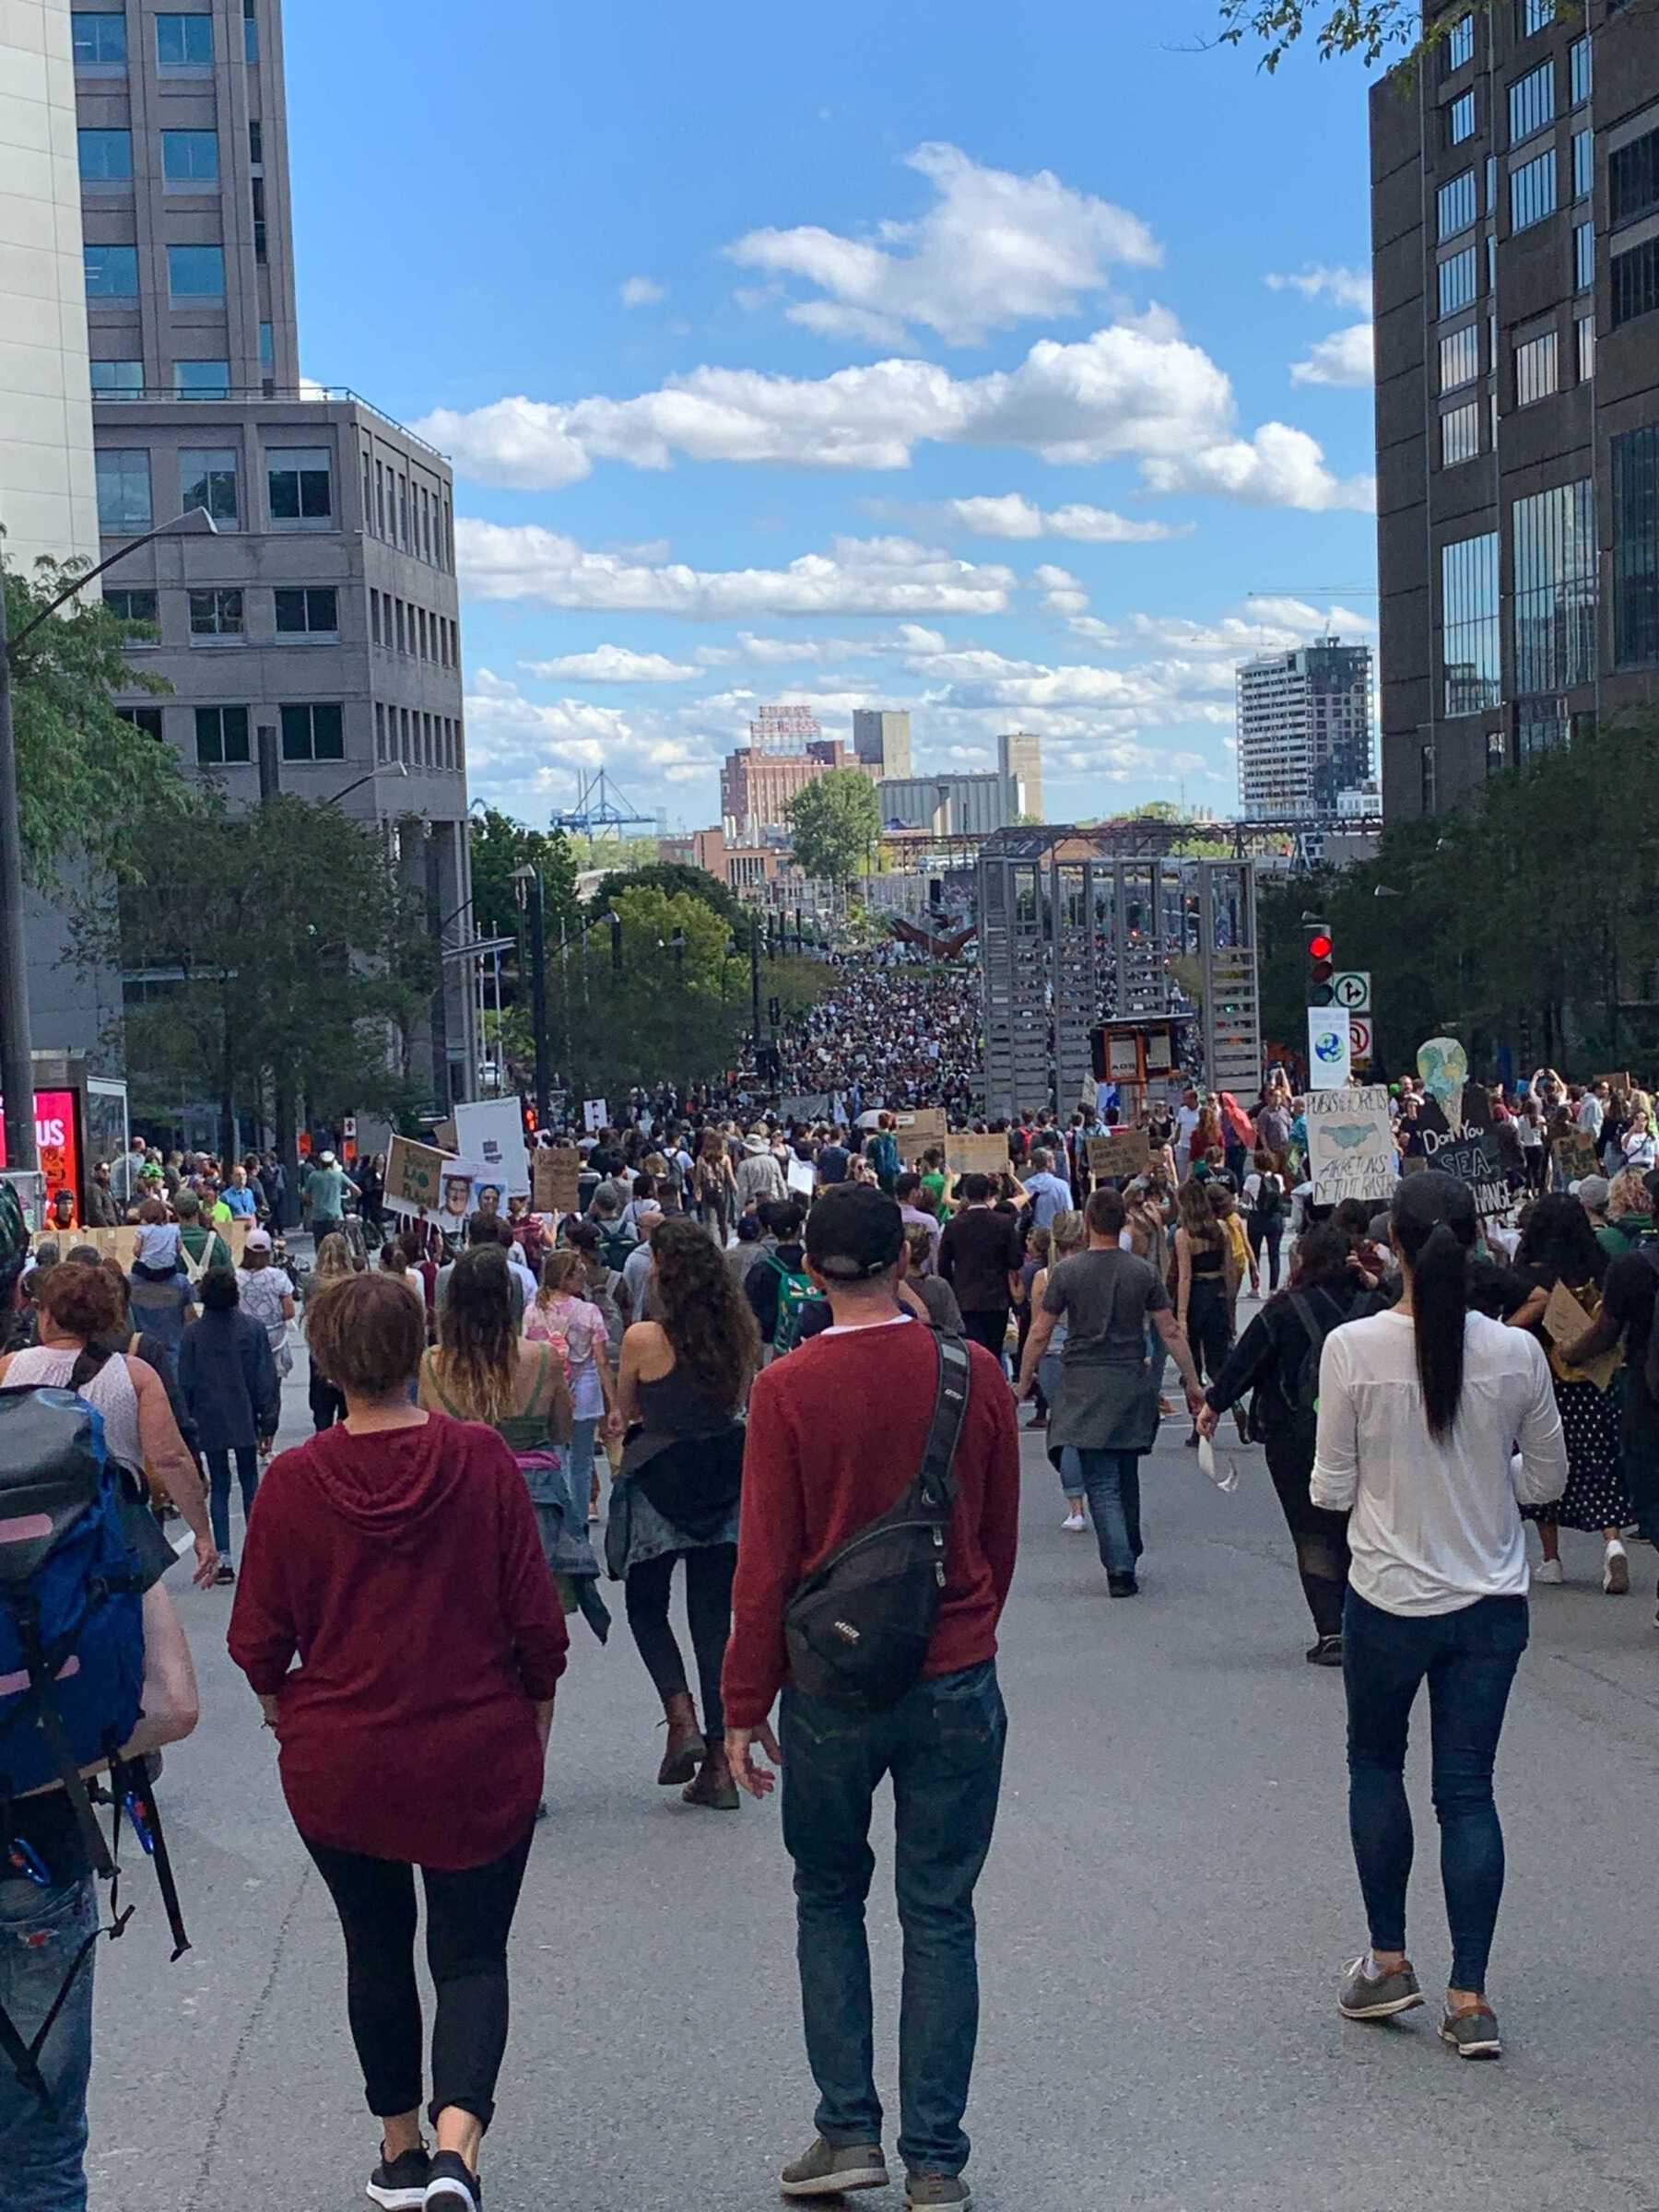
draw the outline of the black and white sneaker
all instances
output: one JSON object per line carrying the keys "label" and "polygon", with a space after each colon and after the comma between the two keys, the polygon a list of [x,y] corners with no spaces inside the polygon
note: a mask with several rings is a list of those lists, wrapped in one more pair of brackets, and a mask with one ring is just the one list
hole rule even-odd
{"label": "black and white sneaker", "polygon": [[466,2167],[463,2159],[453,2152],[438,2152],[430,2159],[429,2178],[423,2199],[424,2212],[481,2212],[482,2202],[481,2182]]}
{"label": "black and white sneaker", "polygon": [[385,2212],[423,2212],[430,2173],[430,2159],[425,2148],[406,2151],[394,2159],[386,2158],[383,2144],[382,2158],[367,2186],[368,2198]]}

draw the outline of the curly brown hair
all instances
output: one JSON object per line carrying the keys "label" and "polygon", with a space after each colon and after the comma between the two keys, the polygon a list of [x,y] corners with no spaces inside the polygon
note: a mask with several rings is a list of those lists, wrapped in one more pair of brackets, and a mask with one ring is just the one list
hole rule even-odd
{"label": "curly brown hair", "polygon": [[62,1262],[37,1275],[30,1288],[37,1305],[65,1333],[87,1343],[117,1328],[124,1319],[124,1300],[102,1268]]}
{"label": "curly brown hair", "polygon": [[760,1359],[760,1345],[755,1315],[709,1234],[698,1222],[677,1216],[660,1224],[652,1240],[656,1288],[662,1309],[662,1324],[680,1366],[695,1387],[722,1406],[737,1406]]}

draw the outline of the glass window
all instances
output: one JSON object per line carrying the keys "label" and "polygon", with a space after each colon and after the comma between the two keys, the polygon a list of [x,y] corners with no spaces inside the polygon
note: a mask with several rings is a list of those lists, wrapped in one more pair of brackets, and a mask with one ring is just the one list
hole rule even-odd
{"label": "glass window", "polygon": [[1596,544],[1593,482],[1586,479],[1515,501],[1512,508],[1514,588],[1512,600],[1514,688],[1517,697],[1559,692],[1593,679],[1595,670],[1596,589]]}
{"label": "glass window", "polygon": [[167,248],[170,297],[174,303],[191,300],[222,300],[225,296],[224,250],[221,244],[170,244]]}
{"label": "glass window", "polygon": [[1488,154],[1485,163],[1486,179],[1485,196],[1486,214],[1489,217],[1496,215],[1498,197],[1498,164],[1496,157]]}
{"label": "glass window", "polygon": [[1455,312],[1475,303],[1477,290],[1477,257],[1475,246],[1468,246],[1459,253],[1441,261],[1439,265],[1439,308],[1441,317]]}
{"label": "glass window", "polygon": [[1557,205],[1556,181],[1557,162],[1553,148],[1511,172],[1511,229],[1517,233],[1542,220],[1554,212]]}
{"label": "glass window", "polygon": [[79,176],[83,183],[129,183],[133,175],[131,132],[124,128],[82,128],[77,132]]}
{"label": "glass window", "polygon": [[1589,100],[1593,80],[1592,49],[1590,36],[1584,35],[1574,41],[1570,50],[1571,97],[1574,107]]}
{"label": "glass window", "polygon": [[1479,451],[1479,406],[1473,401],[1442,413],[1441,419],[1442,465],[1449,467],[1465,463],[1477,457]]}
{"label": "glass window", "polygon": [[1578,380],[1582,382],[1591,381],[1594,372],[1595,337],[1595,322],[1594,314],[1579,317],[1575,325],[1577,370]]}
{"label": "glass window", "polygon": [[1440,344],[1440,388],[1443,394],[1476,380],[1479,374],[1479,340],[1477,325],[1473,324],[1441,338]]}
{"label": "glass window", "polygon": [[133,535],[152,528],[150,456],[147,449],[126,450],[100,448],[95,455],[98,509],[100,530],[111,535]]}
{"label": "glass window", "polygon": [[125,16],[118,12],[72,12],[73,57],[76,67],[125,65],[128,54]]}
{"label": "glass window", "polygon": [[1509,89],[1510,140],[1512,145],[1519,144],[1547,125],[1554,118],[1554,63],[1547,62],[1512,84]]}
{"label": "glass window", "polygon": [[266,453],[269,513],[273,528],[327,528],[332,521],[330,455],[327,449],[269,449]]}
{"label": "glass window", "polygon": [[1517,34],[1520,39],[1530,38],[1549,26],[1555,17],[1555,0],[1519,0]]}
{"label": "glass window", "polygon": [[1573,234],[1575,289],[1582,291],[1593,289],[1594,282],[1594,231],[1593,222],[1575,226]]}
{"label": "glass window", "polygon": [[216,129],[170,130],[161,131],[163,179],[173,183],[209,183],[218,180],[218,140]]}
{"label": "glass window", "polygon": [[1474,19],[1472,15],[1465,15],[1451,26],[1445,41],[1445,68],[1448,75],[1472,61],[1474,50]]}
{"label": "glass window", "polygon": [[198,707],[194,710],[196,758],[200,765],[245,764],[250,760],[248,709],[244,706]]}
{"label": "glass window", "polygon": [[1560,746],[1566,741],[1568,727],[1565,700],[1556,698],[1525,700],[1518,702],[1515,709],[1516,750],[1519,759],[1524,760]]}
{"label": "glass window", "polygon": [[222,359],[192,359],[174,362],[174,389],[178,397],[229,398],[230,390],[229,362]]}
{"label": "glass window", "polygon": [[238,454],[235,449],[182,449],[180,453],[180,489],[182,509],[205,508],[217,524],[236,525],[240,520]]}
{"label": "glass window", "polygon": [[89,300],[137,297],[136,245],[88,243],[83,249],[87,294]]}
{"label": "glass window", "polygon": [[1451,716],[1487,712],[1501,703],[1501,678],[1498,533],[1443,546],[1441,553],[1442,668],[1446,715]]}
{"label": "glass window", "polygon": [[204,638],[241,640],[243,634],[243,594],[241,589],[216,588],[192,590],[188,593],[190,634],[193,640]]}
{"label": "glass window", "polygon": [[244,60],[249,66],[258,64],[260,54],[258,23],[254,0],[242,0]]}
{"label": "glass window", "polygon": [[[110,614],[124,624],[157,627],[159,620],[158,593],[152,589],[106,589],[102,594],[104,606]],[[138,642],[153,642],[153,640],[139,640]]]}
{"label": "glass window", "polygon": [[387,741],[384,702],[375,701],[376,760],[384,761],[389,758]]}
{"label": "glass window", "polygon": [[92,359],[89,364],[91,391],[96,396],[107,398],[131,397],[139,395],[144,391],[144,368],[141,359]]}
{"label": "glass window", "polygon": [[1659,239],[1651,239],[1641,245],[1611,258],[1611,328],[1618,329],[1625,324],[1659,308]]}
{"label": "glass window", "polygon": [[1611,152],[1608,162],[1609,221],[1616,228],[1638,219],[1659,206],[1659,130],[1654,130]]}
{"label": "glass window", "polygon": [[1454,146],[1462,143],[1474,135],[1476,128],[1476,96],[1472,88],[1453,100],[1445,110],[1447,143]]}
{"label": "glass window", "polygon": [[1439,188],[1437,198],[1440,240],[1443,241],[1473,225],[1477,216],[1476,178],[1472,168],[1452,179]]}
{"label": "glass window", "polygon": [[338,760],[343,759],[343,709],[339,703],[283,704],[280,709],[282,757],[288,760]]}
{"label": "glass window", "polygon": [[1594,187],[1594,135],[1590,130],[1574,133],[1572,140],[1572,173],[1574,200],[1581,200],[1591,196]]}
{"label": "glass window", "polygon": [[174,14],[159,14],[156,18],[157,62],[161,70],[205,70],[212,67],[214,58],[212,17],[206,13]]}
{"label": "glass window", "polygon": [[1659,426],[1648,426],[1615,438],[1611,441],[1614,513],[1613,582],[1614,595],[1614,662],[1619,667],[1659,665]]}
{"label": "glass window", "polygon": [[264,264],[267,257],[267,234],[265,182],[263,176],[254,176],[251,182],[253,240],[256,262]]}
{"label": "glass window", "polygon": [[118,716],[141,733],[159,742],[163,741],[163,728],[162,711],[159,708],[136,707],[118,707],[115,711]]}
{"label": "glass window", "polygon": [[251,119],[249,124],[249,154],[251,165],[256,168],[263,165],[263,125],[259,119]]}
{"label": "glass window", "polygon": [[337,593],[334,587],[278,588],[274,593],[276,630],[278,636],[338,636]]}
{"label": "glass window", "polygon": [[1553,394],[1559,389],[1559,359],[1558,334],[1551,330],[1516,345],[1514,351],[1515,406],[1527,406]]}
{"label": "glass window", "polygon": [[267,374],[274,369],[274,326],[270,321],[262,321],[259,327],[259,353],[262,371]]}

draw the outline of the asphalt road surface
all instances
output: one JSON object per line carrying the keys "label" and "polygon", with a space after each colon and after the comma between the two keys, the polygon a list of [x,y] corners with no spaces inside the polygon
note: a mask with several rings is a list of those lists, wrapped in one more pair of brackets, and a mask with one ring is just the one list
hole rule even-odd
{"label": "asphalt road surface", "polygon": [[[1340,1677],[1302,1662],[1311,1630],[1260,1453],[1240,1453],[1241,1490],[1218,1494],[1170,1427],[1145,1471],[1148,1549],[1139,1600],[1109,1602],[1090,1538],[1063,1534],[1061,1497],[1037,1438],[1027,1437],[1022,1559],[1002,1639],[1010,1747],[997,1842],[980,1891],[983,2026],[970,2125],[981,2212],[1394,2211],[1408,2202],[1518,2212],[1659,2208],[1651,1931],[1659,1754],[1653,1553],[1636,1548],[1637,1594],[1602,1597],[1595,1539],[1565,1538],[1570,1584],[1540,1592],[1500,1773],[1512,1868],[1491,1985],[1509,2048],[1501,2065],[1466,2065],[1437,2042],[1430,2009],[1381,2029],[1341,2022],[1334,1987],[1365,1939],[1346,1832]],[[556,1721],[548,1780],[554,1817],[539,1830],[513,1942],[514,2027],[483,2173],[495,2212],[728,2212],[776,2203],[775,2170],[811,2138],[813,2099],[796,2018],[791,1888],[774,1804],[725,1816],[690,1810],[654,1785],[657,1711],[618,1607],[618,1631],[603,1652],[582,1627]],[[94,2212],[343,2212],[360,2197],[375,2147],[346,2028],[341,1946],[324,1892],[297,1841],[276,1788],[273,1743],[222,1646],[229,1594],[177,1591],[204,1682],[201,1731],[169,1758],[163,1800],[195,1948],[175,1967],[148,1872],[132,1880],[140,1914],[121,1944],[100,1947],[90,2165]],[[1449,1965],[1421,1740],[1411,1775],[1420,1841],[1410,1942],[1430,1991]],[[883,2087],[893,2140],[897,1944],[885,1853],[873,1906]],[[307,1427],[299,1379],[289,1383],[286,1439]]]}

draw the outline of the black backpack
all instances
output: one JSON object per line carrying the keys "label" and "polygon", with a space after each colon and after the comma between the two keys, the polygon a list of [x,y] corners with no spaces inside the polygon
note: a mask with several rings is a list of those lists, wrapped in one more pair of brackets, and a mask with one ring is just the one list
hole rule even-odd
{"label": "black backpack", "polygon": [[1321,1359],[1324,1341],[1333,1329],[1347,1317],[1325,1293],[1318,1293],[1332,1314],[1330,1319],[1322,1323],[1307,1292],[1290,1292],[1288,1300],[1309,1341],[1293,1374],[1286,1378],[1283,1394],[1291,1417],[1281,1433],[1311,1455],[1315,1447]]}
{"label": "black backpack", "polygon": [[966,1343],[958,1335],[935,1332],[939,1366],[934,1410],[921,1470],[893,1507],[836,1548],[797,1588],[784,1610],[783,1624],[793,1684],[806,1695],[858,1713],[877,1713],[892,1708],[921,1678],[945,1585],[947,1533],[956,1494],[952,1468],[968,1402],[971,1364]]}

